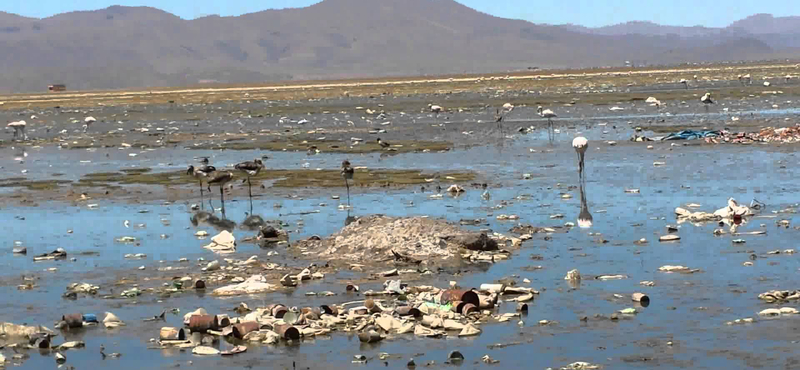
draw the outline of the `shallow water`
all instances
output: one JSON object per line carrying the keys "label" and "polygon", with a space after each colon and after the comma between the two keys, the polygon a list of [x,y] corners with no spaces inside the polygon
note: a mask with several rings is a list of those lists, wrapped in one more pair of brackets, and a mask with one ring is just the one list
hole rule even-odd
{"label": "shallow water", "polygon": [[[514,322],[482,326],[483,334],[471,339],[419,339],[407,335],[364,346],[357,339],[342,332],[290,346],[250,346],[248,352],[231,358],[202,358],[187,352],[145,349],[164,323],[144,323],[140,320],[170,308],[180,308],[180,315],[168,314],[166,326],[180,326],[183,314],[201,306],[212,312],[226,312],[244,300],[252,307],[270,303],[308,306],[361,299],[346,295],[312,299],[303,295],[310,291],[341,291],[345,281],[358,275],[346,271],[288,292],[223,300],[189,293],[166,299],[146,294],[134,300],[60,299],[67,283],[85,281],[106,287],[123,276],[143,278],[162,265],[196,269],[196,259],[220,259],[201,247],[209,242],[193,236],[199,230],[217,233],[211,225],[192,226],[190,204],[199,202],[199,195],[178,203],[149,202],[134,204],[94,198],[97,209],[57,202],[1,209],[0,292],[3,296],[1,321],[52,325],[63,313],[112,311],[130,325],[113,331],[96,328],[66,335],[65,340],[86,340],[88,349],[66,351],[68,364],[81,368],[113,366],[122,369],[186,367],[191,360],[193,369],[262,367],[291,368],[293,360],[299,368],[384,368],[377,356],[381,351],[399,355],[387,366],[400,369],[413,356],[419,367],[433,359],[439,367],[450,350],[459,349],[467,358],[462,368],[484,367],[478,359],[486,353],[508,368],[547,368],[582,360],[615,368],[724,368],[794,366],[794,334],[798,318],[788,317],[729,327],[724,322],[750,316],[771,305],[758,301],[757,294],[772,289],[795,289],[792,282],[800,267],[796,255],[765,255],[769,250],[794,248],[798,230],[775,227],[775,220],[799,221],[794,214],[773,214],[797,204],[797,157],[791,148],[772,146],[716,146],[655,143],[608,146],[606,140],[624,141],[633,131],[624,123],[642,117],[608,116],[609,125],[590,129],[561,127],[552,146],[544,131],[514,136],[498,145],[457,148],[445,153],[406,154],[382,158],[379,153],[351,156],[333,154],[269,153],[268,168],[335,168],[346,157],[357,166],[422,169],[430,172],[471,169],[488,185],[492,200],[483,200],[478,189],[467,186],[465,195],[432,200],[417,187],[388,190],[354,189],[351,215],[385,214],[395,216],[426,215],[451,220],[485,218],[490,229],[504,234],[516,223],[496,221],[497,214],[517,214],[526,225],[555,226],[577,221],[580,205],[576,157],[570,143],[577,133],[589,138],[586,194],[594,225],[589,229],[573,228],[547,242],[540,235],[525,243],[512,259],[460,277],[444,273],[430,278],[429,283],[445,287],[450,279],[467,288],[515,274],[541,292],[521,326]],[[28,178],[48,178],[56,171],[73,180],[86,173],[114,171],[122,167],[149,167],[156,171],[182,169],[196,156],[211,155],[213,163],[226,164],[262,156],[261,151],[187,151],[167,149],[140,152],[135,158],[117,149],[80,150],[30,149],[24,163],[13,160],[13,149],[5,148],[0,165],[12,171],[26,169]],[[298,190],[295,198],[269,188],[255,190],[254,214],[288,223],[292,240],[338,232],[348,215],[330,195],[346,198],[344,189]],[[730,235],[714,237],[715,225],[680,225],[681,242],[658,243],[668,224],[675,224],[674,208],[689,203],[701,203],[699,210],[713,211],[724,206],[731,196],[746,204],[754,198],[768,205],[759,218],[752,219],[738,231],[768,230],[766,235],[742,237],[747,244],[732,244]],[[653,303],[635,316],[615,322],[591,317],[634,306],[628,296],[637,291],[648,293]],[[235,258],[254,256],[298,267],[313,262],[286,258],[286,253],[271,257],[254,245],[240,244]],[[249,209],[247,198],[226,199],[227,218],[241,223]],[[77,261],[33,262],[31,256],[63,246]],[[52,355],[33,352],[22,368],[40,369],[54,365]],[[661,265],[682,265],[703,270],[694,274],[667,274],[656,271]],[[580,269],[585,281],[574,290],[562,278],[572,268]],[[16,290],[22,275],[38,276],[37,287],[31,291]],[[104,343],[107,352],[122,352],[122,358],[102,360],[97,348]],[[591,275],[626,274],[628,279],[607,281],[591,280]],[[29,248],[27,257],[10,253],[14,240]],[[373,359],[363,366],[349,363],[356,353]],[[114,242],[124,235],[138,238],[139,245]],[[147,253],[144,260],[124,260],[126,253]],[[486,346],[519,341],[524,344],[495,349]],[[254,233],[237,228],[234,233],[238,240]],[[761,257],[745,268],[751,251]],[[378,288],[382,281],[362,285],[363,290]],[[644,279],[656,282],[653,288],[638,285]],[[501,305],[500,312],[513,311],[513,303]],[[645,237],[650,243],[640,246],[632,242]],[[642,189],[638,195],[624,192],[632,188]],[[555,324],[539,326],[543,318]],[[295,215],[317,209],[320,213]],[[539,271],[525,267],[543,265]],[[667,164],[654,168],[656,160]],[[190,263],[176,262],[186,256]]]}

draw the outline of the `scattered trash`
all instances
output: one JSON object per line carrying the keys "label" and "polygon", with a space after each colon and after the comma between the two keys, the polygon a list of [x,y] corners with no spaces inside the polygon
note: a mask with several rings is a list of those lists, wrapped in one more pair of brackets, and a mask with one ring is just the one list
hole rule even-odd
{"label": "scattered trash", "polygon": [[236,250],[236,245],[234,236],[227,230],[223,230],[221,233],[211,238],[211,243],[203,247],[217,253],[224,254],[234,253]]}

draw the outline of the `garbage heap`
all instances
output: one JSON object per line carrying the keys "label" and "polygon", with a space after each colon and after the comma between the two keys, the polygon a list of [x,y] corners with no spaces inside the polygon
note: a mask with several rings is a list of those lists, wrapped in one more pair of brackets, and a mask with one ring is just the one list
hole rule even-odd
{"label": "garbage heap", "polygon": [[360,218],[324,240],[316,236],[292,245],[306,255],[310,254],[330,260],[369,262],[399,261],[409,263],[425,264],[436,259],[443,260],[458,256],[470,261],[486,261],[491,262],[508,258],[510,253],[506,248],[518,248],[523,240],[494,233],[490,234],[470,231],[442,220],[425,217],[410,217],[400,218],[375,215]]}

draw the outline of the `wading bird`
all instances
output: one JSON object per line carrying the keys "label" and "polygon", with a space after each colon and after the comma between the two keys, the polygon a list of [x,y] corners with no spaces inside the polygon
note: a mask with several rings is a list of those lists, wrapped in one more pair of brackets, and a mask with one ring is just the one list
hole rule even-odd
{"label": "wading bird", "polygon": [[740,75],[739,78],[740,83],[743,85],[752,83],[752,79],[750,74],[745,74],[747,75]]}
{"label": "wading bird", "polygon": [[90,116],[89,116],[84,119],[83,132],[86,133],[88,129],[96,120],[94,117]]}
{"label": "wading bird", "polygon": [[249,161],[236,164],[234,168],[245,173],[247,177],[246,182],[247,180],[248,186],[249,194],[251,209],[252,213],[252,192],[250,176],[256,176],[263,168],[263,163],[261,159],[256,159],[253,161]]}
{"label": "wading bird", "polygon": [[706,112],[708,112],[710,103],[711,104],[715,104],[713,100],[711,98],[711,93],[707,92],[703,97],[701,97],[700,101],[704,104]]}
{"label": "wading bird", "polygon": [[385,149],[390,147],[391,145],[387,142],[383,141],[379,138],[378,137],[377,142],[381,147]]}
{"label": "wading bird", "polygon": [[584,172],[585,154],[588,148],[588,140],[584,137],[577,137],[573,140],[572,145],[576,152],[578,156],[579,162],[579,177],[582,184],[585,180],[583,172]]}
{"label": "wading bird", "polygon": [[199,180],[198,181],[200,186],[201,200],[201,206],[203,206],[204,199],[203,198],[203,179],[207,178],[211,174],[216,171],[216,167],[207,165],[202,165],[196,168],[192,165],[190,165],[187,170],[187,174]]}
{"label": "wading bird", "polygon": [[223,186],[232,181],[234,176],[231,172],[215,172],[210,175],[207,182],[208,186],[208,190],[210,193],[212,185],[219,185],[222,207],[222,211],[223,217],[225,216],[224,193]]}
{"label": "wading bird", "polygon": [[538,115],[544,118],[547,118],[548,122],[548,134],[552,142],[554,134],[553,129],[552,118],[558,117],[557,116],[552,110],[548,109],[543,109],[543,107],[542,106],[538,106],[537,111]]}
{"label": "wading bird", "polygon": [[6,126],[14,129],[13,140],[27,140],[28,138],[26,132],[26,123],[23,119],[22,121],[10,122]]}
{"label": "wading bird", "polygon": [[344,178],[347,190],[348,202],[348,206],[350,206],[349,184],[348,180],[353,180],[355,171],[351,166],[351,163],[347,160],[342,161],[342,167],[341,176]]}

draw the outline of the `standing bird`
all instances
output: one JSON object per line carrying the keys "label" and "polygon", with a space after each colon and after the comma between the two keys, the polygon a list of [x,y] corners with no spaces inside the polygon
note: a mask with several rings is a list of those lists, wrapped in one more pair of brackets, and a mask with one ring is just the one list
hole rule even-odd
{"label": "standing bird", "polygon": [[83,132],[86,133],[90,125],[97,121],[96,120],[94,117],[90,116],[89,116],[84,119]]}
{"label": "standing bird", "polygon": [[552,118],[558,117],[557,116],[552,110],[548,109],[543,109],[543,107],[542,106],[538,106],[537,111],[538,115],[544,118],[547,118],[548,122],[548,133],[551,141],[553,140],[554,132],[552,136],[551,133],[553,130]]}
{"label": "standing bird", "polygon": [[504,113],[503,111],[502,113],[500,109],[498,109],[497,108],[495,116],[494,114],[494,119],[497,124],[497,127],[501,134],[501,137],[503,134],[503,130],[502,122],[504,119]]}
{"label": "standing bird", "polygon": [[245,173],[247,177],[246,180],[248,184],[251,212],[252,214],[252,192],[250,176],[256,176],[263,168],[263,163],[261,159],[256,159],[253,161],[249,161],[236,164],[234,168]]}
{"label": "standing bird", "polygon": [[24,141],[28,139],[26,132],[26,123],[23,119],[22,121],[11,122],[7,124],[7,127],[13,128],[14,130],[13,140],[18,140],[18,138]]}
{"label": "standing bird", "polygon": [[201,198],[201,206],[203,206],[203,180],[216,171],[216,167],[207,165],[202,165],[196,168],[192,165],[190,165],[187,170],[187,174],[199,180],[198,181],[200,186]]}
{"label": "standing bird", "polygon": [[230,172],[214,172],[209,178],[207,182],[209,193],[211,185],[219,185],[222,207],[223,219],[225,215],[224,197],[223,186],[233,180],[233,174]]}
{"label": "standing bird", "polygon": [[573,140],[572,145],[576,152],[578,156],[579,162],[579,177],[582,185],[584,181],[583,170],[584,172],[584,167],[585,153],[588,148],[588,140],[584,137],[577,137]]}
{"label": "standing bird", "polygon": [[383,141],[379,138],[377,138],[377,142],[381,147],[385,149],[390,147],[391,145],[387,142]]}
{"label": "standing bird", "polygon": [[351,163],[347,160],[342,161],[342,167],[341,176],[344,178],[347,190],[348,202],[348,206],[350,206],[350,200],[349,185],[348,180],[353,180],[355,171],[351,166]]}
{"label": "standing bird", "polygon": [[700,101],[704,104],[706,112],[708,112],[710,103],[711,104],[715,104],[713,100],[711,98],[711,93],[707,92],[703,97],[701,97]]}
{"label": "standing bird", "polygon": [[742,85],[748,84],[752,84],[752,78],[750,74],[748,74],[741,76],[740,74],[739,79],[739,80]]}

